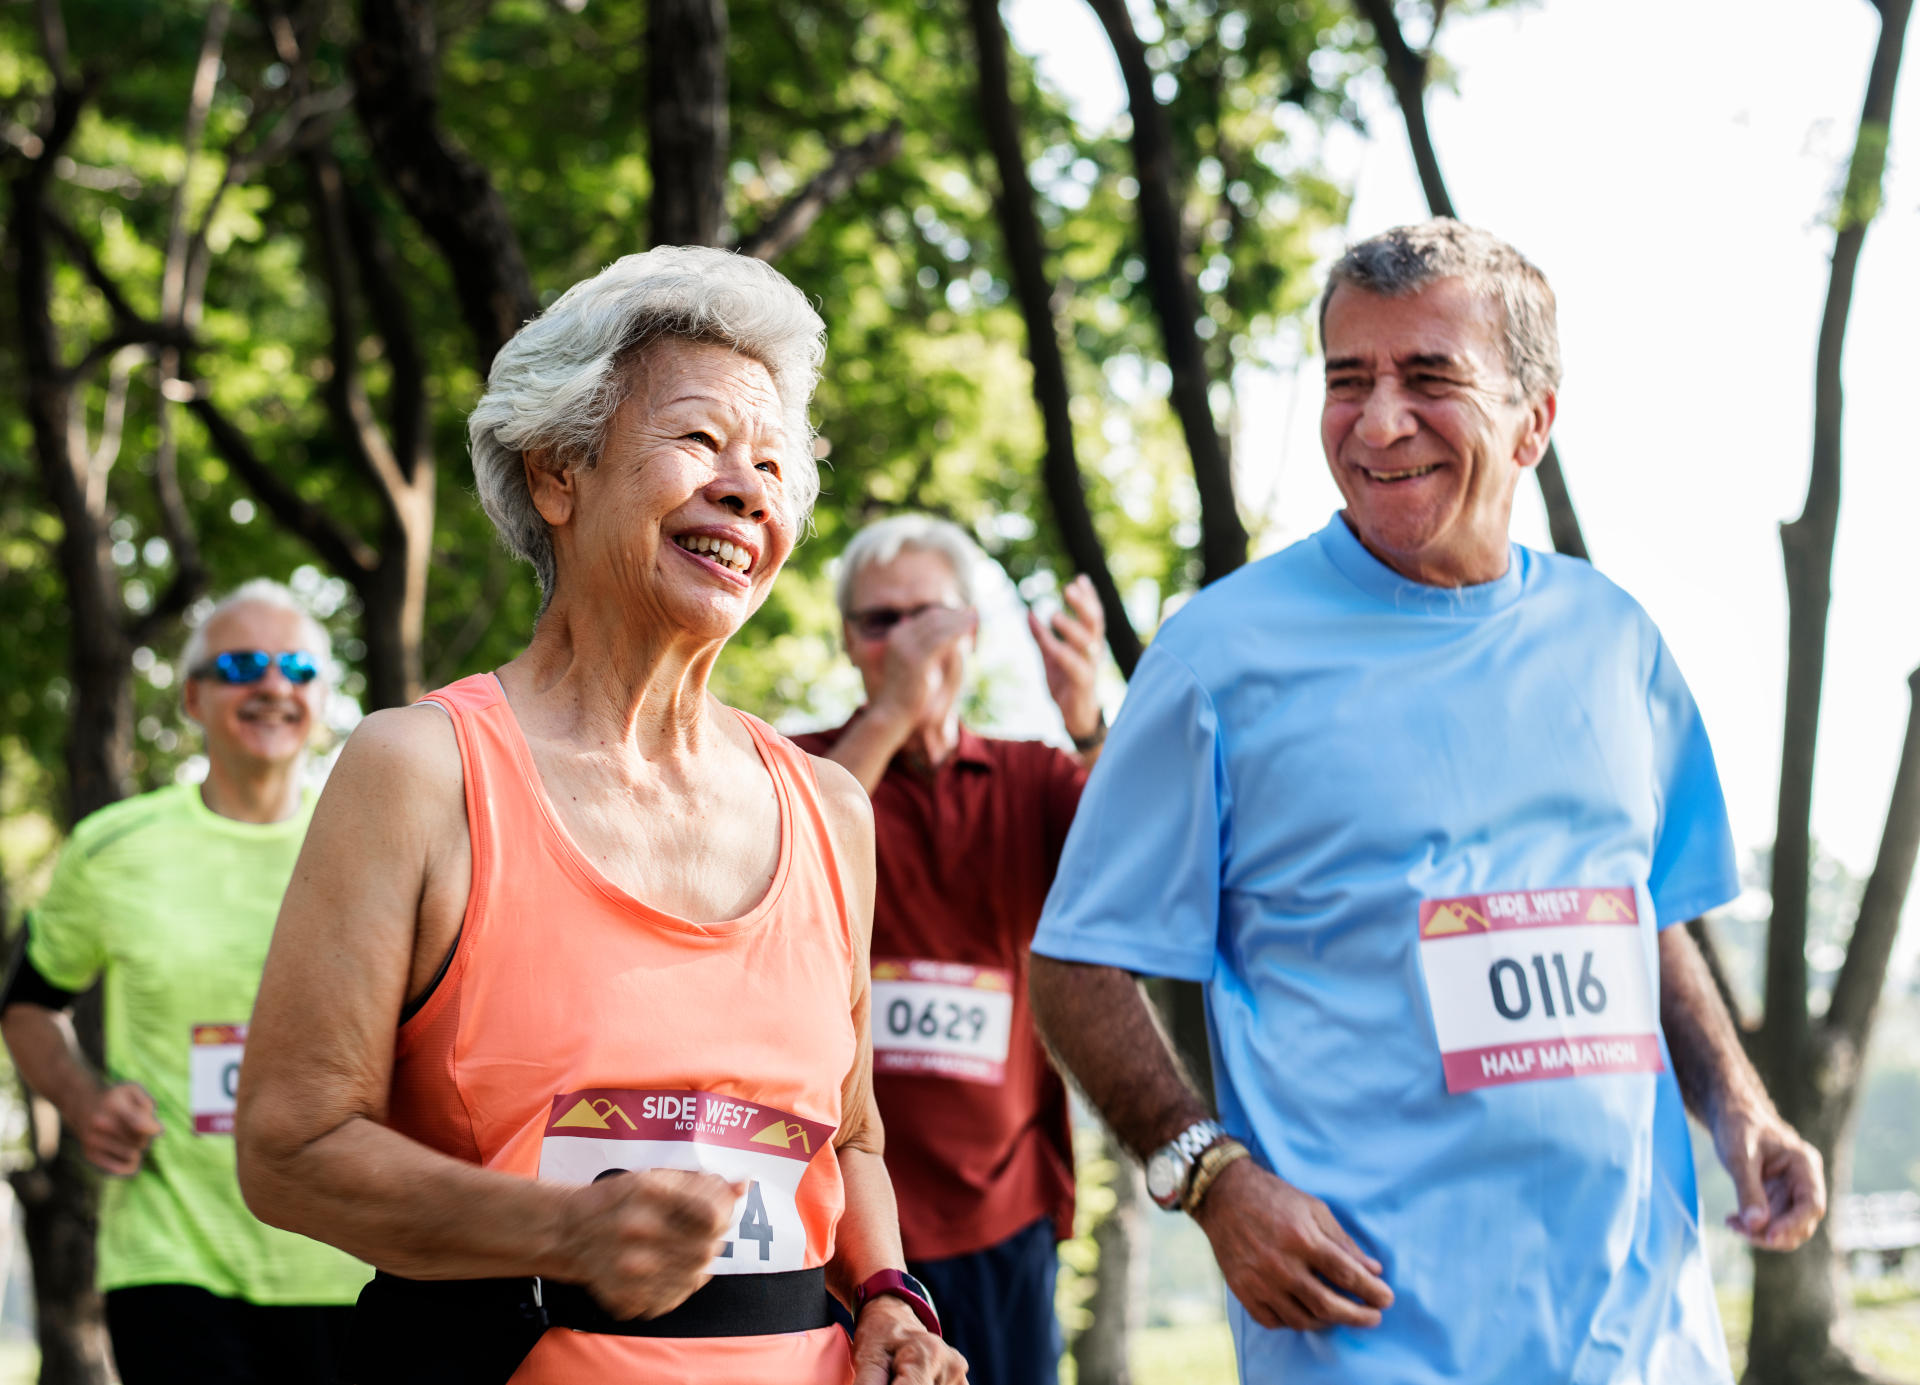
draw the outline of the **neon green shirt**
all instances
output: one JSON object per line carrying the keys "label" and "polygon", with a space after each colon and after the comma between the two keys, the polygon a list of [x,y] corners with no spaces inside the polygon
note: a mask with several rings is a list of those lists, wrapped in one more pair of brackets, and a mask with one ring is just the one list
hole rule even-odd
{"label": "neon green shirt", "polygon": [[102,1290],[157,1283],[195,1285],[218,1295],[269,1305],[351,1303],[371,1273],[367,1266],[332,1247],[269,1227],[248,1213],[237,1185],[230,1093],[278,909],[312,813],[310,795],[292,820],[262,826],[224,818],[206,807],[197,786],[181,784],[120,802],[90,815],[75,828],[30,925],[28,957],[49,982],[75,992],[103,977],[106,1062],[111,1080],[137,1082],[151,1095],[164,1131],[149,1147],[138,1174],[104,1180],[98,1247],[99,1284]]}

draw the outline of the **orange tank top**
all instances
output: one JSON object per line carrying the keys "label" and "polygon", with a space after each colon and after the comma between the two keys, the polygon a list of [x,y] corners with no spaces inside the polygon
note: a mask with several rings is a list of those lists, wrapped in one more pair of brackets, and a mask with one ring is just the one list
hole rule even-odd
{"label": "orange tank top", "polygon": [[[842,1084],[857,1058],[852,1009],[855,946],[816,780],[805,752],[742,712],[780,804],[781,844],[773,882],[762,900],[741,918],[701,925],[650,908],[610,883],[577,849],[546,797],[529,748],[496,677],[482,673],[427,696],[452,716],[463,764],[472,864],[470,898],[454,953],[437,987],[398,1031],[389,1114],[391,1127],[453,1157],[517,1175],[581,1184],[610,1169],[703,1168],[749,1185],[733,1215],[737,1233],[710,1267],[713,1273],[761,1273],[820,1267],[831,1257],[844,1194],[832,1139],[841,1122]],[[671,1340],[548,1330],[512,1379],[514,1385],[699,1379],[705,1385],[844,1385],[852,1371],[843,1332],[830,1328],[778,1336]]]}

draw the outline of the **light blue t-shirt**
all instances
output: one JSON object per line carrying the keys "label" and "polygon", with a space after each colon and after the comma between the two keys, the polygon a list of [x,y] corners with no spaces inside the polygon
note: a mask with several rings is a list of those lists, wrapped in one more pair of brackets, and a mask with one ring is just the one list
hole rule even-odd
{"label": "light blue t-shirt", "polygon": [[[1360,1245],[1381,1262],[1397,1299],[1376,1329],[1264,1330],[1229,1303],[1243,1380],[1301,1385],[1339,1381],[1691,1385],[1732,1379],[1698,1228],[1699,1206],[1683,1105],[1657,1024],[1658,930],[1731,900],[1739,888],[1725,803],[1698,710],[1656,628],[1636,603],[1586,564],[1513,546],[1507,574],[1486,585],[1450,590],[1409,582],[1372,557],[1338,516],[1321,532],[1206,589],[1163,628],[1139,666],[1108,745],[1083,797],[1033,948],[1047,956],[1205,982],[1221,1119],[1271,1171],[1324,1200]],[[1488,1048],[1505,1034],[1558,1033],[1572,1013],[1576,1041]]]}

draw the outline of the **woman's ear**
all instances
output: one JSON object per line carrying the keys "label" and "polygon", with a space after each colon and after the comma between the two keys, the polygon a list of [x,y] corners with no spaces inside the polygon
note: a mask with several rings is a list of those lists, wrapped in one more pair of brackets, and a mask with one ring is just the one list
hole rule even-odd
{"label": "woman's ear", "polygon": [[547,448],[528,450],[522,454],[522,463],[529,496],[536,510],[549,527],[560,527],[571,517],[577,495],[577,471],[565,465]]}

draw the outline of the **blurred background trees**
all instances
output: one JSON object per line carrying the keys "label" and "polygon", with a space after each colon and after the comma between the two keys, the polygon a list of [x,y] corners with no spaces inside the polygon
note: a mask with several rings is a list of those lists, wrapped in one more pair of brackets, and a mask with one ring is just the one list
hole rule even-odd
{"label": "blurred background trees", "polygon": [[[1352,84],[1379,76],[1399,98],[1429,198],[1447,197],[1423,114],[1445,3],[1318,0],[1055,0],[1090,6],[1125,85],[1127,110],[1107,129],[1085,129],[1006,32],[996,0],[40,0],[0,5],[0,381],[0,894],[30,902],[65,825],[116,797],[193,773],[173,662],[195,603],[258,573],[288,578],[333,629],[347,670],[335,722],[506,660],[526,639],[538,601],[533,578],[500,550],[469,492],[463,419],[501,342],[559,291],[620,255],[665,240],[727,245],[772,260],[821,306],[833,345],[816,408],[825,485],[815,530],[715,675],[719,695],[769,717],[826,717],[848,706],[826,563],[853,528],[897,507],[935,511],[968,527],[1022,597],[1044,601],[1075,570],[1095,575],[1123,677],[1165,613],[1258,548],[1260,519],[1240,499],[1243,390],[1305,326],[1318,264],[1344,227],[1349,195],[1323,157],[1328,134],[1361,126]],[[91,1280],[89,1179],[43,1121],[30,1130],[15,1174],[35,1253],[45,1380],[105,1379]],[[1084,1380],[1123,1380],[1140,1265],[1109,1278],[1082,1361]],[[1116,1211],[1104,1242],[1110,1271],[1125,1261],[1133,1181],[1125,1161],[1091,1160]],[[1182,1045],[1204,1073],[1204,1027],[1194,992],[1163,997]],[[1549,509],[1561,548],[1582,544],[1563,481]]]}

